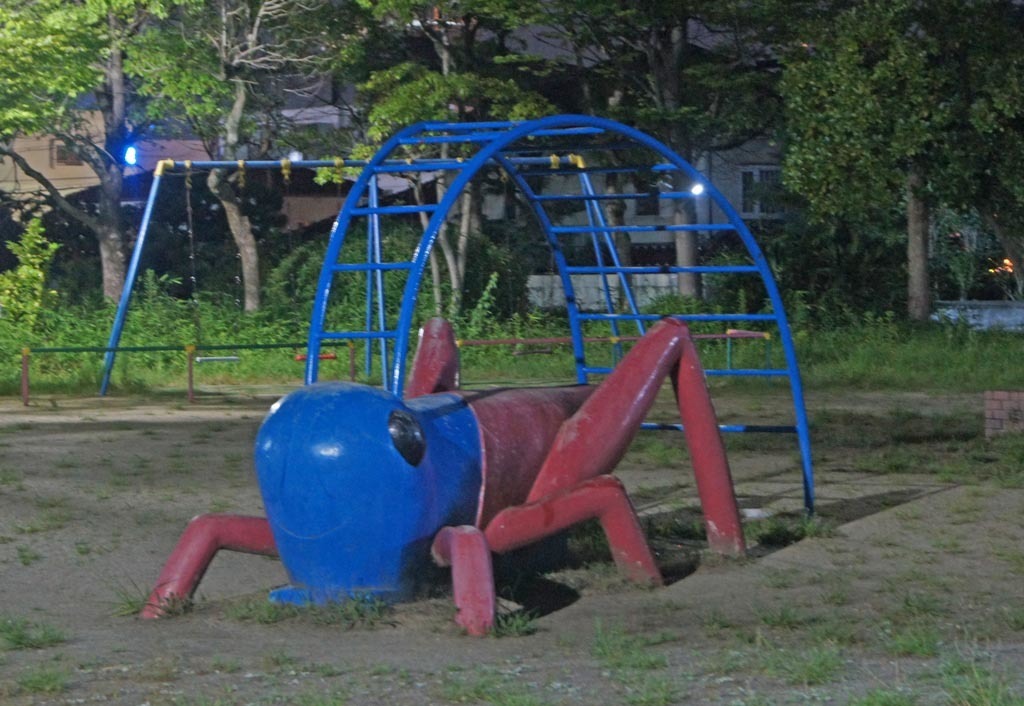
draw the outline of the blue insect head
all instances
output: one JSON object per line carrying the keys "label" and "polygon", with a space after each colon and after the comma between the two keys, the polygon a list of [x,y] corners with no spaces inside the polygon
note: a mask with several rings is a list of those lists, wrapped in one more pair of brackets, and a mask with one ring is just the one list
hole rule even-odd
{"label": "blue insect head", "polygon": [[430,542],[441,526],[472,523],[481,484],[479,433],[473,413],[456,394],[428,395],[405,403],[389,392],[353,383],[319,383],[295,391],[275,404],[263,423],[256,440],[256,470],[270,526],[292,585],[273,594],[278,601],[323,603],[358,596],[374,596],[389,600],[403,599],[415,592],[427,566]]}

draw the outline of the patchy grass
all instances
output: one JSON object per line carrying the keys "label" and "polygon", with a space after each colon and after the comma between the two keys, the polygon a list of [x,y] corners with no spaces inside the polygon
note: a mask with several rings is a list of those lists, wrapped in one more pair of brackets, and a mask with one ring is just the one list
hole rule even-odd
{"label": "patchy grass", "polygon": [[17,684],[20,690],[29,694],[55,694],[67,690],[69,686],[69,677],[66,671],[55,666],[45,665],[26,670],[17,679]]}
{"label": "patchy grass", "polygon": [[68,500],[64,498],[56,499],[41,499],[36,502],[39,512],[33,520],[27,524],[15,525],[15,531],[20,534],[34,534],[52,531],[64,528],[72,518]]}
{"label": "patchy grass", "polygon": [[473,674],[465,674],[455,671],[450,671],[444,674],[439,694],[445,701],[459,703],[482,703],[497,706],[541,706],[546,703],[533,693],[530,687],[514,676],[501,674],[488,669],[476,669]]}
{"label": "patchy grass", "polygon": [[932,593],[918,591],[906,593],[902,599],[901,612],[908,618],[914,620],[939,616],[947,612],[946,607],[941,599]]}
{"label": "patchy grass", "polygon": [[837,647],[829,645],[812,647],[807,649],[769,649],[759,656],[763,671],[770,676],[783,679],[787,684],[794,685],[812,686],[830,683],[838,677],[844,665],[842,654]]}
{"label": "patchy grass", "polygon": [[344,706],[350,702],[349,697],[346,693],[338,691],[326,693],[322,693],[318,691],[305,691],[296,695],[291,702],[297,706]]}
{"label": "patchy grass", "polygon": [[16,548],[16,552],[19,563],[24,566],[29,566],[43,558],[43,555],[34,549],[28,546],[23,545]]}
{"label": "patchy grass", "polygon": [[1024,702],[1024,696],[1013,692],[1004,676],[978,663],[976,659],[967,660],[955,658],[946,663],[943,668],[945,686],[949,706],[1021,706]]}
{"label": "patchy grass", "polygon": [[874,689],[863,697],[852,699],[847,706],[917,706],[919,703],[918,699],[912,694],[900,690],[884,689]]}
{"label": "patchy grass", "polygon": [[767,627],[794,630],[808,624],[812,620],[807,616],[803,615],[791,606],[786,605],[776,608],[757,610],[756,613],[761,623]]}
{"label": "patchy grass", "polygon": [[0,638],[3,642],[6,649],[18,650],[29,649],[41,649],[51,647],[65,642],[67,638],[61,630],[45,623],[34,622],[21,618],[1,617],[0,622]]}
{"label": "patchy grass", "polygon": [[538,629],[535,612],[528,610],[508,610],[500,607],[495,616],[495,621],[490,632],[491,636],[498,638],[511,637],[520,637],[534,634]]}
{"label": "patchy grass", "polygon": [[883,630],[883,645],[887,652],[895,656],[918,657],[924,658],[938,656],[942,638],[939,632],[934,626],[927,624],[916,624]]}
{"label": "patchy grass", "polygon": [[779,515],[766,518],[751,520],[744,525],[744,533],[749,543],[772,547],[784,547],[809,537],[827,538],[835,535],[835,528],[833,524],[826,520],[816,517],[812,517],[789,515]]}
{"label": "patchy grass", "polygon": [[344,602],[312,606],[301,606],[272,602],[264,597],[250,597],[230,604],[225,610],[225,616],[234,620],[264,624],[271,624],[292,619],[300,619],[321,625],[339,626],[348,629],[360,627],[366,628],[388,623],[388,617],[392,608],[379,599],[371,597],[355,597]]}
{"label": "patchy grass", "polygon": [[117,617],[137,616],[146,605],[149,597],[149,591],[131,580],[126,583],[118,584],[113,587],[114,596],[113,607],[113,615]]}
{"label": "patchy grass", "polygon": [[245,622],[253,622],[266,625],[297,617],[301,611],[299,607],[294,605],[271,602],[265,597],[252,597],[230,604],[225,610],[225,616],[230,619]]}
{"label": "patchy grass", "polygon": [[606,627],[598,620],[595,625],[595,634],[590,653],[599,660],[606,668],[614,670],[654,670],[666,667],[667,662],[664,656],[650,650],[650,647],[665,640],[626,633],[622,628],[615,626]]}

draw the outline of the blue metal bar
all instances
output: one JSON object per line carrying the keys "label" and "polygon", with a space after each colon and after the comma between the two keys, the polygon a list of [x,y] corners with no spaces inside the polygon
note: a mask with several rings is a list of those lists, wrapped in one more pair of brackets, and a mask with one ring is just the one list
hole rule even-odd
{"label": "blue metal bar", "polygon": [[541,129],[533,130],[528,134],[532,137],[569,136],[603,134],[606,129],[599,127],[574,127],[572,128]]}
{"label": "blue metal bar", "polygon": [[[380,166],[388,155],[398,146],[400,140],[419,129],[415,124],[400,131],[390,138],[367,163],[353,184],[332,229],[320,274],[311,315],[308,343],[305,381],[307,385],[316,382],[318,374],[320,342],[331,335],[323,330],[334,276],[331,265],[336,264],[350,224],[354,216],[353,212],[358,206],[360,200],[366,192],[375,168]],[[367,333],[371,325],[366,324]]]}
{"label": "blue metal bar", "polygon": [[458,143],[489,143],[506,133],[502,132],[463,132],[458,134],[446,135],[417,135],[408,137],[401,142],[402,145],[449,144]]}
{"label": "blue metal bar", "polygon": [[[378,331],[386,331],[386,297],[383,280],[383,271],[378,269],[374,272],[377,305]],[[382,260],[382,241],[379,223],[379,216],[374,215],[371,219],[377,223],[373,233],[371,263],[380,264]],[[388,380],[387,376],[388,364],[388,358],[387,339],[380,338],[380,354],[382,378],[382,383],[385,389],[388,389]],[[376,209],[379,205],[379,182],[375,176],[370,183],[370,206]]]}
{"label": "blue metal bar", "polygon": [[[603,213],[597,203],[587,201],[586,206],[587,217],[591,226],[606,225]],[[615,307],[611,297],[611,293],[607,273],[601,273],[602,290],[606,309],[609,314],[615,313]],[[590,234],[596,260],[600,268],[604,269],[603,256],[596,230],[592,229]],[[592,191],[592,185],[586,175],[580,174],[579,178],[581,189]],[[612,335],[618,338],[620,334],[619,326],[617,321],[611,321]],[[616,343],[614,349],[616,360],[620,359],[622,354],[622,343]],[[543,200],[538,197],[538,201]],[[572,271],[567,268],[567,272]]]}
{"label": "blue metal bar", "polygon": [[116,357],[116,352],[126,319],[133,288],[138,274],[138,270],[148,234],[154,206],[162,179],[162,169],[157,168],[154,172],[153,182],[149,193],[133,251],[126,274],[113,326],[107,344],[108,350],[104,357],[104,369],[99,392],[99,396],[105,396],[108,392],[112,371]]}
{"label": "blue metal bar", "polygon": [[[573,175],[581,173],[595,174],[626,173],[632,174],[641,171],[649,171],[661,173],[678,169],[673,165],[639,166],[635,165],[601,166],[585,166],[581,168],[574,166],[564,167],[560,166],[555,168],[550,167],[550,158],[536,157],[538,158],[527,157],[523,158],[510,158],[510,161],[518,166],[549,166],[545,169],[528,170],[518,169],[519,173],[526,177],[561,175]],[[560,159],[560,164],[571,164],[566,156]]]}
{"label": "blue metal bar", "polygon": [[164,171],[189,168],[193,170],[206,169],[236,169],[240,168],[257,170],[270,169],[280,169],[285,161],[293,168],[363,167],[367,165],[367,160],[352,160],[348,159],[328,160],[299,160],[295,161],[279,160],[222,160],[204,160],[180,161],[165,159],[159,162],[163,167]]}
{"label": "blue metal bar", "polygon": [[[691,231],[736,231],[735,225],[727,224],[682,224],[678,225],[661,224],[657,225],[638,225],[606,226],[597,230],[612,232],[668,232]],[[552,233],[559,234],[586,233],[595,229],[587,226],[555,226]]]}
{"label": "blue metal bar", "polygon": [[384,215],[413,214],[425,212],[429,213],[435,211],[437,206],[428,204],[426,205],[377,206],[371,206],[351,209],[351,215],[356,216],[370,215],[371,216]]}
{"label": "blue metal bar", "polygon": [[[614,239],[606,229],[598,230],[601,234],[610,254],[616,275],[624,292],[629,310],[633,314],[639,314],[639,309],[630,284],[623,270]],[[588,202],[588,207],[598,215],[597,225],[608,226],[599,204],[592,202]],[[579,179],[585,193],[594,193],[594,188],[589,174],[580,174]],[[642,321],[636,319],[638,334],[642,336],[645,332],[645,327]],[[621,343],[615,343],[615,351],[617,358],[621,358],[623,350]],[[614,331],[618,334],[617,327]]]}
{"label": "blue metal bar", "polygon": [[[406,138],[399,144],[408,145],[459,143],[490,143],[503,138],[509,133],[505,131],[484,131],[482,132],[467,132],[466,134],[446,135],[416,136]],[[581,128],[571,128],[551,130],[539,130],[532,132],[531,136],[545,137],[552,136],[602,134],[605,130],[598,128],[579,127]]]}
{"label": "blue metal bar", "polygon": [[788,369],[739,369],[733,368],[731,369],[707,369],[704,371],[706,376],[715,376],[724,377],[728,376],[747,377],[763,376],[767,377],[788,376]]}
{"label": "blue metal bar", "polygon": [[[373,279],[371,272],[367,269],[365,284],[365,297],[364,330],[368,332],[372,331],[374,294]],[[367,222],[366,263],[373,263],[373,243],[375,239],[375,234],[379,233],[379,222],[380,218],[378,213],[370,216]],[[364,348],[364,374],[369,380],[372,370],[373,353],[371,341],[367,339]],[[371,178],[368,185],[369,190],[368,201],[372,208],[378,205],[378,182],[375,169],[374,174]]]}
{"label": "blue metal bar", "polygon": [[354,339],[358,340],[371,339],[394,339],[397,335],[397,331],[350,331],[348,332],[325,332],[320,336],[325,340],[343,340]]}
{"label": "blue metal bar", "polygon": [[[669,317],[683,321],[775,321],[774,315],[769,314],[676,314]],[[661,315],[647,314],[630,315],[626,314],[618,315],[596,314],[580,314],[580,319],[600,321],[615,318],[619,320],[633,320],[640,319],[644,321],[657,321],[666,317]]]}
{"label": "blue metal bar", "polygon": [[[640,192],[627,192],[620,194],[563,194],[539,195],[534,198],[540,201],[593,201],[616,200],[638,200],[650,198],[653,194]],[[657,192],[658,199],[677,200],[697,198],[693,193],[685,192]],[[587,172],[580,172],[581,176]]]}
{"label": "blue metal bar", "polygon": [[460,160],[446,159],[448,160],[417,160],[413,162],[388,162],[374,169],[375,173],[409,173],[452,170],[460,169],[464,166],[464,162]]}
{"label": "blue metal bar", "polygon": [[755,266],[733,265],[699,266],[674,266],[667,265],[663,266],[614,267],[594,266],[570,266],[568,271],[573,274],[614,274],[618,273],[631,274],[658,274],[688,272],[715,273],[758,273],[759,269]]}
{"label": "blue metal bar", "polygon": [[332,266],[332,269],[336,272],[370,272],[383,271],[406,270],[411,269],[411,263],[407,262],[400,262],[388,263],[383,262],[379,263],[369,263],[365,264],[351,263],[345,263]]}
{"label": "blue metal bar", "polygon": [[629,141],[613,142],[574,142],[561,144],[555,143],[536,145],[528,141],[513,146],[503,151],[505,156],[512,157],[531,155],[543,156],[552,154],[575,153],[579,154],[587,160],[588,155],[596,153],[602,154],[622,150],[636,150],[638,146],[636,142]]}

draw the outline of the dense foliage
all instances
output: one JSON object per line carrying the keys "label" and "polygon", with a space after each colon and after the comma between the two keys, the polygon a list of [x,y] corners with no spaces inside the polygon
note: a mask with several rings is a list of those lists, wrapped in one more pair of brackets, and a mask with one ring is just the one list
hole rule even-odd
{"label": "dense foliage", "polygon": [[[1024,9],[1014,0],[809,0],[637,2],[555,0],[546,3],[286,0],[15,0],[0,8],[0,152],[17,161],[16,136],[52,133],[94,168],[104,187],[99,201],[50,193],[49,209],[22,207],[22,224],[41,212],[45,233],[5,218],[1,227],[13,253],[2,253],[4,309],[0,329],[5,352],[27,345],[103,345],[110,323],[111,263],[123,256],[122,237],[131,236],[145,184],[124,179],[117,152],[136,136],[198,136],[218,158],[280,157],[297,148],[307,155],[366,154],[402,124],[421,119],[482,120],[572,111],[610,116],[656,135],[691,161],[758,137],[774,140],[784,154],[786,218],[754,224],[811,357],[823,361],[826,332],[902,318],[908,306],[919,319],[928,298],[1019,298],[1024,290],[1024,182],[1017,173],[1024,156]],[[223,172],[168,179],[153,218],[142,289],[123,343],[250,343],[303,339],[328,224],[285,232],[280,211],[282,187]],[[545,269],[546,255],[518,236],[534,227],[522,208],[502,221],[481,217],[483,198],[510,197],[496,180],[472,186],[439,236],[432,293],[421,293],[421,317],[442,310],[471,331],[564,331],[561,321],[526,308],[524,283],[528,274]],[[761,295],[738,286],[703,286],[696,276],[688,293],[706,298],[702,306],[758,310]],[[340,117],[334,131],[300,124],[288,110],[296,93]],[[87,134],[78,109],[85,95],[97,109],[108,134]],[[713,255],[698,238],[678,238],[678,263]],[[364,292],[338,292],[339,317],[361,317]],[[178,368],[179,353],[152,354],[136,372]],[[247,375],[278,374],[269,354],[259,354]],[[415,242],[416,224],[387,237]],[[682,205],[671,218],[682,224],[695,216]],[[285,361],[279,374],[292,377],[296,366]],[[52,358],[58,375],[72,364]],[[417,188],[445,189],[444,180]]]}

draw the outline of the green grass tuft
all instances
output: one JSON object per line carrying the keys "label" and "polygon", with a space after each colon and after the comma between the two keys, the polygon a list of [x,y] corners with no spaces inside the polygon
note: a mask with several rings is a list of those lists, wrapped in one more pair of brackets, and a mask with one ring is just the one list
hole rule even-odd
{"label": "green grass tuft", "polygon": [[495,621],[490,632],[491,636],[498,638],[527,636],[537,632],[536,615],[533,611],[525,610],[504,610],[500,609],[495,616]]}
{"label": "green grass tuft", "polygon": [[0,638],[8,649],[16,650],[29,649],[41,649],[50,647],[66,642],[66,635],[58,629],[45,623],[38,623],[18,618],[2,617],[0,621]]}
{"label": "green grass tuft", "polygon": [[642,636],[629,634],[619,627],[606,627],[598,620],[595,625],[595,635],[590,652],[607,668],[617,670],[653,670],[667,667],[667,662],[664,656],[650,651],[651,640]]}
{"label": "green grass tuft", "polygon": [[30,694],[55,694],[67,690],[69,686],[69,677],[65,671],[56,667],[48,666],[40,666],[26,671],[17,678],[17,685],[23,691]]}

